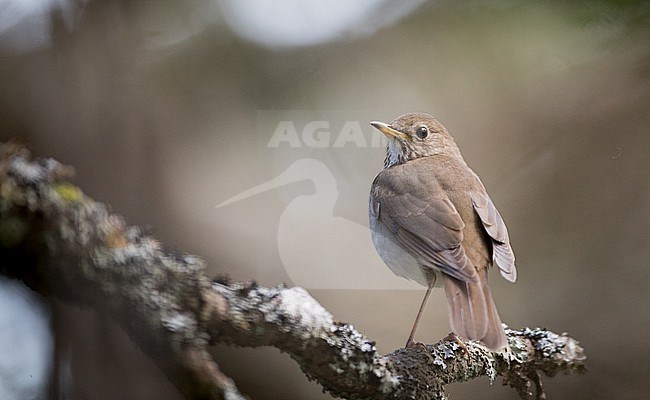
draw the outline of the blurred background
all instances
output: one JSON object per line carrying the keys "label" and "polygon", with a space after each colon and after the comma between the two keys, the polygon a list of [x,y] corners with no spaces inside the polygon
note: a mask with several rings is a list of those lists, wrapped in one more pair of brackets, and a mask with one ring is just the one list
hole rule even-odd
{"label": "blurred background", "polygon": [[[206,259],[210,275],[229,273],[234,279],[305,286],[338,320],[349,321],[387,353],[404,345],[424,289],[392,275],[374,252],[367,229],[367,199],[370,183],[384,162],[383,141],[367,123],[372,120],[390,121],[404,112],[423,111],[437,116],[454,135],[468,164],[479,174],[508,225],[520,278],[514,286],[492,273],[492,287],[502,319],[512,327],[540,326],[578,338],[588,354],[587,375],[546,378],[545,385],[551,399],[644,399],[649,391],[650,261],[650,6],[648,1],[453,1],[323,0],[274,2],[269,0],[154,0],[0,0],[0,140],[14,138],[26,142],[36,156],[53,157],[76,168],[75,181],[85,192],[172,247]],[[38,298],[29,298],[35,317],[53,326],[59,399],[181,399],[179,393],[110,318],[56,302],[43,307]],[[319,386],[307,381],[291,358],[272,348],[247,349],[218,346],[213,351],[220,365],[252,399],[328,399]],[[37,351],[15,354],[12,313],[28,313],[4,300],[0,305],[0,389],[3,399],[40,398],[38,382],[24,388],[14,384],[21,374],[47,381],[52,339],[45,329]],[[432,343],[449,333],[444,295],[442,289],[433,293],[416,337]],[[516,392],[483,379],[450,387],[451,398],[516,399]],[[0,285],[9,296],[30,296],[13,282]],[[31,366],[20,363],[20,354],[35,360]]]}

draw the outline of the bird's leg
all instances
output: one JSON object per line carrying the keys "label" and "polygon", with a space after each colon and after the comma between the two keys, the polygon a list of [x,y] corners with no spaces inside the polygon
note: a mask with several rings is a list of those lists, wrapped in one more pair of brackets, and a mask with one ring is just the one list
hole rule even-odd
{"label": "bird's leg", "polygon": [[414,342],[413,339],[420,319],[433,287],[434,287],[436,280],[436,274],[432,271],[429,273],[427,273],[428,282],[429,284],[415,320],[411,331],[406,343],[405,347],[409,348],[414,346]]}

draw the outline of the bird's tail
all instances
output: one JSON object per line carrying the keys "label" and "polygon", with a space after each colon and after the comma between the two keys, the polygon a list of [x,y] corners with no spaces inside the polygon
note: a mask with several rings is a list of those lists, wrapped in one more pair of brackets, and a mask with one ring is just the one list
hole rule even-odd
{"label": "bird's tail", "polygon": [[444,287],[448,302],[450,324],[453,332],[459,336],[472,340],[481,340],[489,349],[498,350],[507,345],[507,341],[487,280],[487,270],[479,271],[479,279],[471,282],[464,282],[444,274]]}

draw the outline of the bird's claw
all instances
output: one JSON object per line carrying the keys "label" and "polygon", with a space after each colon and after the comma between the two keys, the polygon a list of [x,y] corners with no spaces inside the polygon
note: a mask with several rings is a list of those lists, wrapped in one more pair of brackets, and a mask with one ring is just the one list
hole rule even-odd
{"label": "bird's claw", "polygon": [[426,345],[424,343],[410,339],[406,342],[405,347],[405,348],[410,349],[418,348],[418,349],[422,350],[427,351]]}
{"label": "bird's claw", "polygon": [[450,333],[442,340],[454,342],[455,343],[463,350],[465,354],[469,357],[469,351],[465,343],[453,332]]}

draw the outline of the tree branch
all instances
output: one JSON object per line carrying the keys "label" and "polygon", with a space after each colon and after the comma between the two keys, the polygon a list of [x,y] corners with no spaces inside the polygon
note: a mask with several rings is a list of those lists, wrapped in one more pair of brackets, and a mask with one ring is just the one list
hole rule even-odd
{"label": "tree branch", "polygon": [[260,287],[253,283],[232,283],[226,277],[210,281],[204,275],[205,263],[194,256],[165,251],[160,243],[137,228],[127,226],[121,217],[110,213],[106,206],[85,196],[80,189],[65,181],[72,171],[51,159],[30,160],[28,152],[20,146],[0,143],[0,273],[21,279],[40,293],[99,310],[113,316],[147,355],[151,357],[189,399],[243,399],[232,380],[223,374],[208,351],[209,345],[220,342],[244,346],[273,346],[289,354],[299,365],[307,377],[317,381],[332,395],[350,399],[445,399],[445,384],[469,380],[485,374],[492,382],[498,374],[525,399],[545,399],[540,372],[552,377],[559,372],[583,372],[585,356],[583,350],[574,339],[542,329],[507,330],[510,351],[504,354],[492,352],[477,342],[443,341],[382,355],[377,352],[374,344],[348,324],[339,322],[301,287]]}

